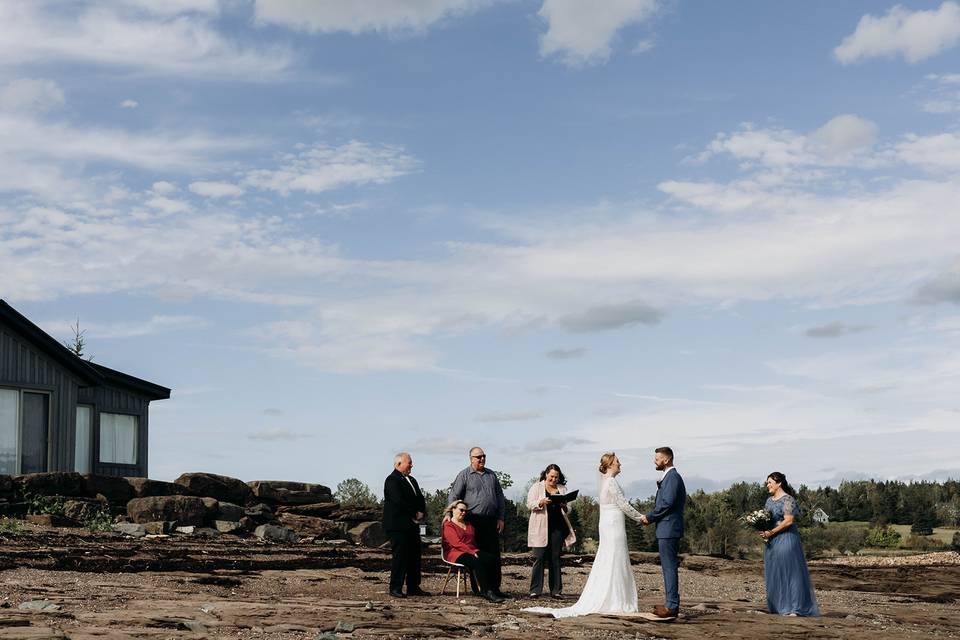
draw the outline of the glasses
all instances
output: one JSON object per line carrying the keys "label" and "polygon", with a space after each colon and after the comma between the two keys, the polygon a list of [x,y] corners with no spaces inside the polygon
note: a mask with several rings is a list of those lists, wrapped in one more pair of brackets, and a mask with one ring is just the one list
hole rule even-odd
{"label": "glasses", "polygon": [[485,459],[486,457],[486,455],[484,454],[482,455],[477,455],[471,456],[472,458],[477,459]]}

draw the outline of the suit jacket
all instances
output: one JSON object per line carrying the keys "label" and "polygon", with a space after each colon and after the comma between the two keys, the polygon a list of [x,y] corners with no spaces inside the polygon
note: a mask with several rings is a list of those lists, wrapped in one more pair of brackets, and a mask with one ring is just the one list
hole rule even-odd
{"label": "suit jacket", "polygon": [[683,520],[686,497],[685,485],[679,473],[674,469],[665,475],[657,491],[654,508],[650,513],[646,514],[648,521],[656,523],[656,538],[679,538],[683,536],[684,530],[684,524]]}
{"label": "suit jacket", "polygon": [[413,522],[417,512],[426,513],[425,500],[417,482],[412,476],[408,476],[410,483],[396,468],[385,480],[384,487],[383,520],[385,531],[404,531],[417,530],[419,525]]}

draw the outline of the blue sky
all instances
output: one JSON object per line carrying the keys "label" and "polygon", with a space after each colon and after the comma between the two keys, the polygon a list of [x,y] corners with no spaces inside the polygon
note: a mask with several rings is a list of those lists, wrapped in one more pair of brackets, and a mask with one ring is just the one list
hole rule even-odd
{"label": "blue sky", "polygon": [[199,469],[250,479],[294,479],[330,484],[356,476],[378,489],[396,450],[411,450],[422,485],[446,487],[475,443],[521,484],[554,461],[576,485],[590,486],[599,454],[614,449],[624,462],[624,481],[641,493],[650,485],[652,448],[670,443],[685,474],[707,488],[782,470],[794,484],[836,484],[842,478],[959,476],[960,341],[960,6],[956,3],[692,3],[679,0],[370,0],[362,1],[106,0],[99,2],[0,2],[0,296],[61,340],[78,317],[95,361],[173,388],[173,398],[152,405],[150,476],[165,479]]}

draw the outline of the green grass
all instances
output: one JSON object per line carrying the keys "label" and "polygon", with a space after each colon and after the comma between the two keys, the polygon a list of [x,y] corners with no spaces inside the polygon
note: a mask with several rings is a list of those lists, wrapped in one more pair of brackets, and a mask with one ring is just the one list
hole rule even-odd
{"label": "green grass", "polygon": [[[952,541],[954,533],[960,529],[954,528],[936,527],[931,538],[941,541],[949,545]],[[870,527],[870,523],[862,521],[852,521],[834,522],[832,521],[826,526],[831,527]],[[912,535],[910,531],[911,525],[893,524],[888,526],[899,533],[904,541]]]}

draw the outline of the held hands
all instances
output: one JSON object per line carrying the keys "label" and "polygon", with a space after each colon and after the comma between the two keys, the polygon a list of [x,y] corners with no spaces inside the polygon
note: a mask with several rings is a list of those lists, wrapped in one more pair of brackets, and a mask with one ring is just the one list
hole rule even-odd
{"label": "held hands", "polygon": [[647,515],[641,514],[639,521],[639,523],[643,525],[647,525],[651,523],[650,522],[646,516]]}

